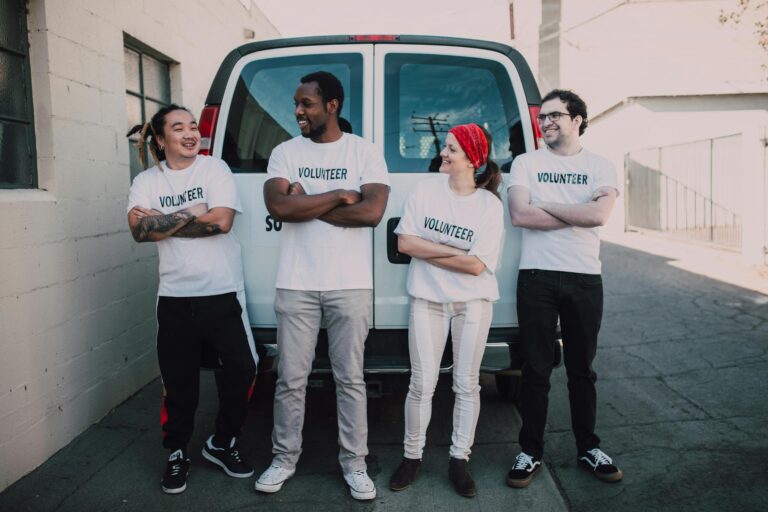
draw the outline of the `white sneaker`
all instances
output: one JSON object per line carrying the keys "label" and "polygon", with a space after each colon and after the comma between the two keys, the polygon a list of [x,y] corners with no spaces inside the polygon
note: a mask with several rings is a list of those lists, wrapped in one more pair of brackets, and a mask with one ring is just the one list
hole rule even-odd
{"label": "white sneaker", "polygon": [[370,478],[365,470],[360,470],[344,474],[344,478],[349,486],[352,497],[358,500],[373,500],[376,496],[376,490],[373,482]]}
{"label": "white sneaker", "polygon": [[280,490],[287,479],[294,475],[295,469],[290,470],[274,464],[271,464],[260,476],[255,483],[255,490],[267,493],[274,493]]}

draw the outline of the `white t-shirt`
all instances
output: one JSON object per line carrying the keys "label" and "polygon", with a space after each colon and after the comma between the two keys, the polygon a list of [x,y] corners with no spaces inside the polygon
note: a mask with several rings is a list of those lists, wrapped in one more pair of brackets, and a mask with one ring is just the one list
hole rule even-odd
{"label": "white t-shirt", "polygon": [[486,267],[479,276],[442,269],[419,258],[412,258],[407,281],[407,290],[410,296],[440,303],[463,302],[480,299],[495,301],[500,298],[495,273],[500,255],[504,230],[504,215],[502,202],[490,192],[484,189],[477,189],[473,194],[466,196],[457,195],[450,188],[447,175],[430,176],[419,182],[407,200],[400,222],[395,230],[397,234],[414,235],[426,240],[459,248],[480,259]]}
{"label": "white t-shirt", "polygon": [[[276,287],[281,289],[319,291],[373,288],[372,261],[372,228],[334,226],[318,219],[303,222],[283,222]],[[298,136],[279,145],[273,150],[268,163],[267,179],[280,178],[300,183],[307,194],[319,194],[339,189],[360,191],[362,185],[373,183],[389,184],[388,171],[382,154],[373,144],[355,135],[344,133],[339,140],[328,143],[316,143],[302,136]]]}
{"label": "white t-shirt", "polygon": [[[583,149],[576,155],[560,156],[545,147],[536,151],[522,154],[513,161],[508,186],[521,186],[530,190],[531,202],[553,202],[567,204],[588,203],[597,189],[601,187],[614,187],[618,193],[616,172],[612,164],[606,159]],[[592,274],[601,274],[599,228],[566,227],[552,230],[523,229],[520,269],[537,269]]]}
{"label": "white t-shirt", "polygon": [[[207,237],[193,238],[170,237],[158,242],[160,284],[157,295],[176,297],[209,296],[244,290],[241,249],[235,234],[231,231]],[[136,176],[131,187],[127,210],[139,206],[156,210],[168,214],[202,203],[207,203],[208,208],[225,207],[241,212],[241,205],[232,174],[227,164],[220,159],[208,156],[197,156],[194,164],[184,170],[169,170],[164,161]]]}

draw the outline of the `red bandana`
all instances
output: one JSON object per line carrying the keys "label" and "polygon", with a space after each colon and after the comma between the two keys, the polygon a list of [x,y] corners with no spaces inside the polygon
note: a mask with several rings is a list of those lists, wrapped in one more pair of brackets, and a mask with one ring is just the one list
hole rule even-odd
{"label": "red bandana", "polygon": [[468,124],[455,126],[448,131],[455,136],[459,144],[476,170],[483,166],[486,163],[488,155],[488,143],[482,130],[477,124],[472,123]]}

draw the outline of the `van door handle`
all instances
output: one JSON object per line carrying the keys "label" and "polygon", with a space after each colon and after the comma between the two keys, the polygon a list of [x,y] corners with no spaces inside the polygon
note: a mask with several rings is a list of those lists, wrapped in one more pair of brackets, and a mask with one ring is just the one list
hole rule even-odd
{"label": "van door handle", "polygon": [[398,236],[394,231],[398,224],[401,217],[394,217],[387,220],[387,253],[389,262],[395,264],[410,264],[411,259],[410,255],[398,252]]}

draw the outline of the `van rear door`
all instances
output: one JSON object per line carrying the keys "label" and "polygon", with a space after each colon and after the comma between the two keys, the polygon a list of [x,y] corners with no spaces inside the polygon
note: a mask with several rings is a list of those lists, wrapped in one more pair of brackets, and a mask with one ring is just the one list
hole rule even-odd
{"label": "van rear door", "polygon": [[269,156],[276,145],[300,134],[294,114],[294,94],[302,76],[318,70],[329,71],[339,78],[345,90],[345,101],[341,115],[350,123],[352,133],[372,139],[372,96],[370,82],[373,72],[373,56],[372,45],[328,45],[272,49],[249,54],[241,58],[235,66],[227,83],[215,132],[213,154],[226,161],[234,173],[245,214],[237,218],[233,228],[243,246],[245,282],[248,312],[252,326],[259,328],[273,328],[277,325],[273,309],[281,223],[270,217],[263,200],[263,190]]}
{"label": "van rear door", "polygon": [[[533,131],[521,79],[512,62],[503,54],[489,50],[456,46],[379,44],[375,47],[374,140],[383,149],[390,173],[391,191],[383,220],[374,231],[374,273],[375,287],[374,308],[375,328],[402,328],[408,325],[408,297],[406,292],[407,260],[396,254],[396,238],[392,232],[402,211],[404,202],[415,183],[437,172],[440,165],[439,153],[450,126],[472,122],[482,124],[493,136],[491,156],[507,174],[513,156],[534,148]],[[513,228],[505,214],[506,236],[502,262],[497,274],[501,297],[494,307],[493,327],[517,326],[515,294],[519,261],[520,231]],[[502,190],[502,198],[506,206],[506,193]]]}

